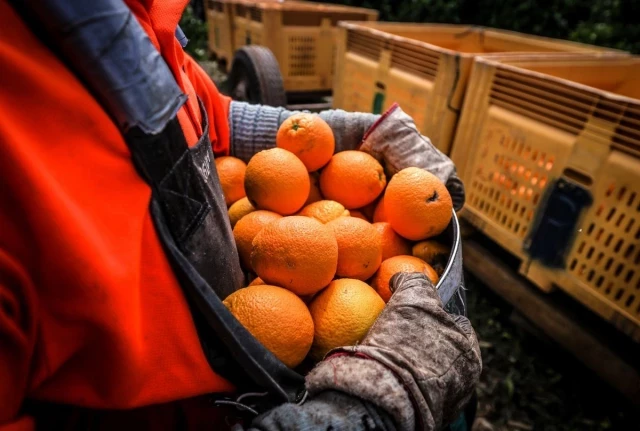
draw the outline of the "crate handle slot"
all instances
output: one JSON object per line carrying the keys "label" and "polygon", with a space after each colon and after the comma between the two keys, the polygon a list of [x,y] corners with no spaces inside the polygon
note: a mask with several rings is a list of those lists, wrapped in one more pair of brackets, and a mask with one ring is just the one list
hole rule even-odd
{"label": "crate handle slot", "polygon": [[592,177],[588,175],[569,167],[563,170],[563,175],[569,179],[573,181],[581,184],[589,188],[593,183]]}

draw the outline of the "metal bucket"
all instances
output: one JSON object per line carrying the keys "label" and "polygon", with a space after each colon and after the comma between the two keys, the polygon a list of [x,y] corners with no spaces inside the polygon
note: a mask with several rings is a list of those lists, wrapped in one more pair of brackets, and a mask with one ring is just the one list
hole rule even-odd
{"label": "metal bucket", "polygon": [[444,306],[449,313],[467,316],[466,303],[466,297],[464,287],[463,262],[462,259],[462,245],[459,222],[455,212],[453,210],[451,221],[446,230],[437,238],[443,242],[451,245],[451,251],[445,269],[436,286],[438,292]]}

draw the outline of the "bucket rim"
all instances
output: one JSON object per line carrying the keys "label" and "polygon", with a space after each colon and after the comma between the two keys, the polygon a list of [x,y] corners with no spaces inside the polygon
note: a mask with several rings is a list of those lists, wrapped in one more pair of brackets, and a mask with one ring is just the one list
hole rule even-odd
{"label": "bucket rim", "polygon": [[457,260],[461,259],[462,248],[461,244],[460,225],[455,210],[452,209],[452,217],[450,223],[453,237],[451,247],[451,252],[444,270],[435,287],[444,305],[446,305],[461,286],[461,283],[456,283],[455,280],[460,278],[458,274],[454,274],[454,271],[461,270],[461,268],[454,268]]}

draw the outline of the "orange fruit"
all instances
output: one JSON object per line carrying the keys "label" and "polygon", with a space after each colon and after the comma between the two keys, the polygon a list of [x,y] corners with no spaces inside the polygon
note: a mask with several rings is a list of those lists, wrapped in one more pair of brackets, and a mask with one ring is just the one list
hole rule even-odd
{"label": "orange fruit", "polygon": [[309,351],[313,341],[314,329],[312,317],[303,301],[290,291],[279,287],[268,285],[258,285],[237,290],[226,298],[223,303],[243,326],[262,344],[287,366],[292,368],[300,364],[304,359]]}
{"label": "orange fruit", "polygon": [[251,204],[248,199],[245,197],[235,202],[229,207],[228,214],[232,229],[236,224],[242,217],[256,210]]}
{"label": "orange fruit", "polygon": [[237,158],[229,156],[224,156],[214,159],[215,164],[223,194],[225,198],[226,205],[229,206],[233,203],[246,196],[244,183],[245,179],[245,173],[247,166],[243,161]]}
{"label": "orange fruit", "polygon": [[434,240],[425,240],[414,245],[412,249],[412,255],[423,260],[433,267],[440,276],[445,269],[449,258],[450,252],[450,248],[447,246]]}
{"label": "orange fruit", "polygon": [[262,210],[257,210],[247,215],[238,221],[233,230],[234,237],[242,265],[245,269],[252,270],[251,261],[252,242],[256,236],[264,227],[277,220],[282,218],[282,216],[274,212]]}
{"label": "orange fruit", "polygon": [[388,222],[388,220],[385,212],[384,201],[384,194],[379,200],[377,204],[373,215],[373,219],[374,223],[384,222]]}
{"label": "orange fruit", "polygon": [[311,295],[329,284],[335,275],[338,261],[338,247],[336,239],[331,230],[315,219],[301,216],[291,216],[282,218],[270,224],[258,233],[253,242],[253,250],[251,254],[252,266],[257,275],[267,283],[281,286],[290,290],[299,295]]}
{"label": "orange fruit", "polygon": [[283,122],[278,131],[276,138],[276,146],[289,151],[296,155],[302,162],[309,172],[316,171],[326,164],[331,158],[334,152],[335,146],[335,139],[331,128],[321,117],[316,114],[308,113],[299,113],[291,116]]}
{"label": "orange fruit", "polygon": [[260,277],[256,277],[248,286],[264,285],[266,284]]}
{"label": "orange fruit", "polygon": [[309,195],[304,205],[307,205],[318,201],[323,200],[319,187],[319,175],[316,173],[309,173],[310,185],[310,190]]}
{"label": "orange fruit", "polygon": [[428,264],[419,258],[412,256],[401,255],[392,257],[382,262],[377,272],[371,281],[371,285],[382,298],[386,302],[388,302],[392,294],[389,283],[394,274],[400,272],[423,272],[432,282],[435,286],[438,280],[438,276],[434,269]]}
{"label": "orange fruit", "polygon": [[351,213],[343,207],[344,206],[334,201],[326,200],[322,200],[306,206],[297,215],[314,218],[324,224],[339,217],[348,217]]}
{"label": "orange fruit", "polygon": [[386,182],[386,178],[383,168],[377,160],[367,153],[360,151],[343,151],[334,155],[322,171],[320,175],[320,189],[325,198],[339,202],[348,209],[354,209],[362,207],[374,201],[384,189]]}
{"label": "orange fruit", "polygon": [[392,229],[390,224],[385,222],[380,223],[374,223],[373,226],[377,231],[381,238],[382,246],[382,259],[383,261],[391,257],[401,255],[407,255],[411,254],[411,247],[410,242],[400,236]]}
{"label": "orange fruit", "polygon": [[396,232],[409,240],[418,241],[440,234],[448,225],[452,216],[452,199],[444,184],[434,175],[422,169],[411,167],[402,170],[393,176],[384,195],[385,205],[385,211],[388,221]]}
{"label": "orange fruit", "polygon": [[[376,208],[379,201],[379,200],[375,201],[374,199],[374,201],[358,210],[366,217],[368,221],[372,221],[374,217],[374,213]],[[383,193],[380,198],[380,200],[383,196]]]}
{"label": "orange fruit", "polygon": [[381,239],[376,230],[369,222],[359,219],[351,217],[341,217],[327,223],[326,226],[333,230],[338,246],[338,263],[336,272],[338,276],[365,280],[371,277],[377,270],[382,260],[382,246]]}
{"label": "orange fruit", "polygon": [[385,304],[378,294],[367,284],[359,280],[345,279],[335,280],[315,297],[309,306],[310,311],[314,324],[314,339],[311,351],[311,357],[317,360],[322,359],[330,350],[338,347],[354,345],[364,337],[383,309]]}
{"label": "orange fruit", "polygon": [[252,157],[247,166],[244,185],[250,202],[257,208],[273,211],[283,215],[287,215],[295,213],[303,206],[309,195],[310,187],[309,176],[303,163],[292,153],[280,148],[273,148],[259,152]]}
{"label": "orange fruit", "polygon": [[360,211],[356,210],[351,210],[350,212],[350,216],[352,217],[361,219],[365,221],[369,222],[369,221],[365,215]]}

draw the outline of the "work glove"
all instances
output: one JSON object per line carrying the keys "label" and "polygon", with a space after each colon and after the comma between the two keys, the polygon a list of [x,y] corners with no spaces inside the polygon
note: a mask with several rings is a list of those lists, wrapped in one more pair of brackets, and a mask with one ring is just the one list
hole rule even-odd
{"label": "work glove", "polygon": [[[430,140],[419,133],[414,121],[395,103],[383,116],[361,113],[350,113],[340,110],[327,110],[319,114],[329,125],[333,131],[336,143],[335,152],[359,149],[368,152],[385,166],[386,173],[390,176],[407,167],[418,167],[427,170],[437,176],[447,187],[451,195],[455,209],[459,210],[464,204],[465,196],[463,184],[457,175],[453,162],[433,145]],[[242,102],[232,102],[230,109],[231,143],[232,155],[247,161],[257,152],[274,146],[278,128],[287,118],[298,112],[258,105],[252,105]]]}
{"label": "work glove", "polygon": [[431,143],[430,139],[421,135],[412,118],[405,113],[398,104],[394,104],[367,130],[362,139],[359,149],[368,153],[382,163],[389,178],[399,171],[409,167],[416,167],[424,169],[430,172],[440,179],[446,186],[452,197],[454,209],[459,210],[464,204],[465,198],[464,185],[457,175],[454,163]]}
{"label": "work glove", "polygon": [[366,336],[358,345],[341,347],[330,352],[306,377],[308,401],[300,405],[286,404],[269,411],[254,420],[253,427],[263,430],[301,428],[300,424],[306,424],[305,429],[344,429],[363,430],[367,429],[432,430],[440,429],[455,419],[472,395],[482,369],[479,345],[471,324],[466,317],[449,315],[443,308],[435,287],[423,273],[400,273],[392,277],[391,284],[394,294]]}

